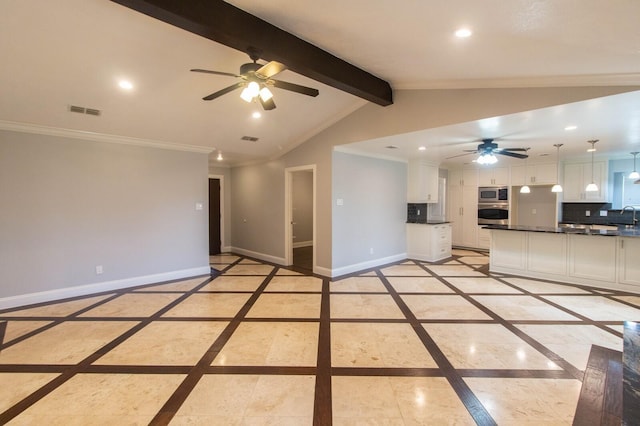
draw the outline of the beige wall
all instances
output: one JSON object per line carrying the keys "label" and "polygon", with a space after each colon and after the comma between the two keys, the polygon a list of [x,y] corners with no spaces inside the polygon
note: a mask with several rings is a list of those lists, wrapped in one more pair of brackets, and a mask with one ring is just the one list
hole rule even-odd
{"label": "beige wall", "polygon": [[[208,273],[209,269],[208,252],[207,154],[203,154],[34,134],[0,131],[0,304],[0,308],[122,287]],[[103,274],[96,275],[96,265],[103,265]],[[202,203],[204,209],[196,211],[196,203]]]}

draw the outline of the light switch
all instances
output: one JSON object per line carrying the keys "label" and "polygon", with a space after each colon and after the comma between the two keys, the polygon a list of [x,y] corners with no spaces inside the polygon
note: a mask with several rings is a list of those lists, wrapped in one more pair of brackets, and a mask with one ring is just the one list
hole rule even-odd
{"label": "light switch", "polygon": [[337,200],[336,198],[336,205],[338,206],[342,206],[344,204],[344,200],[342,198],[338,198]]}
{"label": "light switch", "polygon": [[203,210],[203,204],[198,202],[198,203],[195,204],[195,210],[200,211],[198,210]]}
{"label": "light switch", "polygon": [[606,217],[608,215],[608,211],[606,210],[600,210],[600,216],[602,217]]}

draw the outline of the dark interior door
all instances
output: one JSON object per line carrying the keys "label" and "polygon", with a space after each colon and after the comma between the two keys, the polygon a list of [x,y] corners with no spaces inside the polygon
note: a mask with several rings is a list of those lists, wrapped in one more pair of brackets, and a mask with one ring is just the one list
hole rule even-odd
{"label": "dark interior door", "polygon": [[221,254],[221,248],[220,209],[220,180],[211,178],[209,180],[209,239],[210,255]]}

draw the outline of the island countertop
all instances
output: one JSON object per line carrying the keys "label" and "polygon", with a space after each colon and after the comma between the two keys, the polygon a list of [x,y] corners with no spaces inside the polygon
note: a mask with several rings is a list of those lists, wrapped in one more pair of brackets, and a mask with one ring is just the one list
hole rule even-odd
{"label": "island countertop", "polygon": [[636,237],[640,237],[640,228],[625,228],[623,225],[616,230],[596,229],[587,228],[555,227],[530,226],[518,225],[485,225],[484,229],[502,230],[528,232],[535,232],[561,234],[578,234],[583,235],[606,236]]}

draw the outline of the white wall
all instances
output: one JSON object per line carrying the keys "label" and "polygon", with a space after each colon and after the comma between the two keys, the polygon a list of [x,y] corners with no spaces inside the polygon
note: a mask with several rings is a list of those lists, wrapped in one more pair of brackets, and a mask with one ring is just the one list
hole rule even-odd
{"label": "white wall", "polygon": [[[36,302],[122,286],[140,284],[208,272],[207,154],[203,154],[6,131],[0,131],[0,266],[0,307]],[[104,274],[96,275],[96,265],[103,265]],[[196,203],[203,203],[203,210],[196,211]]]}

